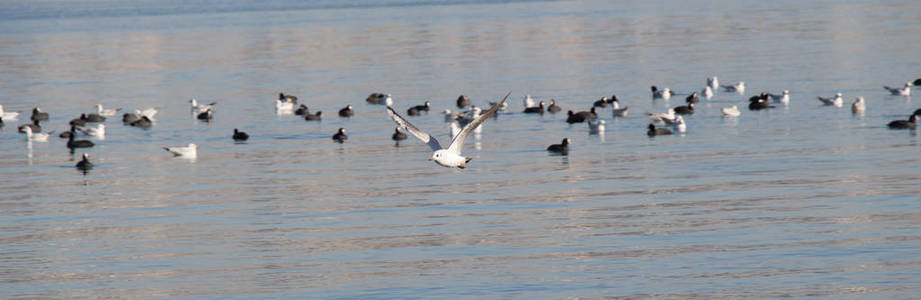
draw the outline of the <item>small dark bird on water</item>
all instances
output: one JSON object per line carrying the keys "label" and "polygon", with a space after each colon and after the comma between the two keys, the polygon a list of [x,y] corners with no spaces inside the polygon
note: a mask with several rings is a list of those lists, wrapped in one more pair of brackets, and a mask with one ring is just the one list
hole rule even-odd
{"label": "small dark bird on water", "polygon": [[698,103],[699,101],[699,97],[697,92],[695,91],[685,99],[687,104],[688,102],[689,104],[693,103]]}
{"label": "small dark bird on water", "polygon": [[593,103],[593,107],[598,107],[605,108],[609,102],[609,99],[606,97],[604,97],[599,100],[598,100]]}
{"label": "small dark bird on water", "polygon": [[537,106],[533,107],[529,107],[525,108],[524,113],[532,113],[543,114],[544,112],[545,105],[544,101],[540,101]]}
{"label": "small dark bird on water", "polygon": [[888,128],[893,129],[915,129],[918,121],[920,117],[916,114],[912,114],[914,115],[909,116],[908,120],[896,120],[891,122],[887,124]]}
{"label": "small dark bird on water", "polygon": [[89,161],[87,153],[84,153],[81,160],[75,165],[76,168],[82,171],[87,171],[93,168],[93,163]]}
{"label": "small dark bird on water", "polygon": [[347,105],[346,107],[341,109],[338,113],[340,117],[350,117],[354,115],[354,113],[353,109],[351,105]]}
{"label": "small dark bird on water", "polygon": [[124,113],[123,116],[122,122],[126,124],[124,125],[129,125],[135,121],[136,121],[140,118],[139,117],[137,114],[131,113]]}
{"label": "small dark bird on water", "polygon": [[679,115],[689,115],[694,113],[694,103],[692,102],[684,106],[680,106],[674,107],[674,112]]}
{"label": "small dark bird on water", "polygon": [[87,122],[103,122],[107,119],[105,117],[95,113],[91,113],[89,114],[81,114],[81,119],[82,119]]}
{"label": "small dark bird on water", "polygon": [[593,119],[598,117],[595,111],[595,107],[591,107],[590,111],[581,111],[577,113],[573,113],[572,110],[568,111],[568,117],[566,122],[570,124],[583,122],[588,119]]}
{"label": "small dark bird on water", "polygon": [[387,99],[391,97],[390,96],[389,94],[380,93],[376,92],[371,94],[366,98],[366,102],[371,104],[384,105],[392,105],[392,103],[388,103]]}
{"label": "small dark bird on water", "polygon": [[429,101],[425,101],[424,105],[419,105],[412,107],[407,110],[407,114],[411,116],[419,116],[422,111],[428,112],[430,109],[430,103]]}
{"label": "small dark bird on water", "polygon": [[152,121],[146,116],[139,116],[141,117],[131,123],[128,125],[135,127],[144,128],[148,128],[152,126]]}
{"label": "small dark bird on water", "polygon": [[242,131],[240,131],[236,128],[234,128],[234,132],[232,136],[232,139],[236,141],[244,141],[248,140],[249,136],[248,134]]}
{"label": "small dark bird on water", "polygon": [[67,147],[68,148],[72,149],[77,148],[86,148],[93,147],[94,143],[88,140],[75,140],[73,135],[72,135],[68,138]]}
{"label": "small dark bird on water", "polygon": [[283,93],[279,93],[279,100],[280,100],[284,102],[288,102],[296,104],[296,103],[298,99],[296,96],[290,95],[286,95]]}
{"label": "small dark bird on water", "polygon": [[295,110],[295,115],[305,115],[310,112],[307,106],[303,104],[299,104],[301,105]]}
{"label": "small dark bird on water", "polygon": [[456,101],[456,105],[457,107],[462,109],[470,105],[471,104],[469,99],[468,97],[464,95],[460,95],[457,99]]}
{"label": "small dark bird on water", "polygon": [[202,121],[209,122],[213,119],[213,112],[211,109],[207,109],[207,110],[200,112],[196,117],[197,119]]}
{"label": "small dark bird on water", "polygon": [[749,108],[751,110],[759,110],[772,108],[776,107],[769,102],[769,95],[766,93],[762,93],[759,95],[750,97],[749,100],[750,101]]}
{"label": "small dark bird on water", "polygon": [[31,119],[32,120],[34,121],[39,120],[48,120],[49,118],[49,114],[45,112],[41,112],[41,110],[37,107],[35,107],[32,112]]}
{"label": "small dark bird on water", "polygon": [[558,153],[563,155],[567,155],[569,149],[570,139],[566,138],[564,138],[560,144],[553,144],[547,147],[547,151],[553,152],[554,153]]}
{"label": "small dark bird on water", "polygon": [[85,115],[86,114],[81,114],[81,116],[73,119],[69,121],[69,124],[73,126],[86,126],[87,120],[86,122]]}
{"label": "small dark bird on water", "polygon": [[321,120],[321,115],[322,111],[319,111],[314,114],[307,113],[305,116],[305,120],[308,121],[317,121]]}
{"label": "small dark bird on water", "polygon": [[396,129],[395,127],[395,131],[392,136],[392,140],[397,141],[399,141],[407,139],[407,135],[399,130],[398,126]]}
{"label": "small dark bird on water", "polygon": [[75,136],[76,134],[76,129],[74,125],[71,125],[69,131],[62,132],[59,136],[59,137],[64,138],[68,138],[68,140],[71,136]]}
{"label": "small dark bird on water", "polygon": [[33,124],[27,124],[21,125],[17,127],[19,133],[25,133],[25,127],[27,127],[31,128],[33,133],[40,133],[42,129],[42,128],[39,123],[41,122],[38,120],[33,120]]}
{"label": "small dark bird on water", "polygon": [[554,99],[550,99],[550,103],[548,107],[547,106],[547,111],[551,113],[555,113],[561,111],[561,110],[560,106],[556,105],[555,101]]}
{"label": "small dark bird on water", "polygon": [[346,130],[343,128],[339,128],[337,132],[332,137],[333,140],[339,143],[344,143],[348,138],[349,137],[345,134]]}
{"label": "small dark bird on water", "polygon": [[672,131],[666,128],[656,128],[653,124],[649,124],[647,128],[648,128],[647,135],[651,137],[659,135],[669,135],[673,134]]}

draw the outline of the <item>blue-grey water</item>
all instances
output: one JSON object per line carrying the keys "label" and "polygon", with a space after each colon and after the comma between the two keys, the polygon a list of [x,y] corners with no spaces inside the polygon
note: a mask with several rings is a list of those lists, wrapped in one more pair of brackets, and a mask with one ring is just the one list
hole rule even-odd
{"label": "blue-grey water", "polygon": [[[888,130],[885,123],[906,117],[921,103],[882,90],[921,77],[921,2],[915,1],[440,1],[120,1],[0,1],[0,102],[7,111],[23,111],[23,116],[0,129],[0,298],[513,298],[642,297],[665,298],[916,298],[921,292],[921,138],[912,131]],[[441,114],[462,93],[482,107],[511,91],[510,110],[486,122],[481,137],[468,139],[464,154],[474,158],[465,170],[443,168],[428,161],[430,149],[412,138],[397,146],[389,139],[394,127],[382,107],[364,103],[370,92],[392,93],[398,111],[431,99],[433,111],[409,120],[447,143],[449,130]],[[44,130],[66,131],[68,121],[98,104],[126,109],[161,107],[150,130],[122,126],[119,116],[107,120],[107,136],[94,147],[71,155],[60,138],[28,144],[16,130],[36,105],[52,115]],[[683,103],[684,94],[667,101],[651,99],[648,87],[653,84],[683,93],[702,89],[708,76],[718,76],[723,84],[746,81],[745,95],[722,92],[700,103],[684,134],[647,138],[645,112],[660,112]],[[526,93],[540,100],[556,99],[565,109],[586,110],[594,100],[614,94],[630,109],[629,117],[614,119],[609,108],[598,111],[608,124],[605,135],[590,135],[585,124],[567,125],[563,114],[538,116],[519,113]],[[275,113],[273,103],[278,91],[293,94],[324,118],[320,123]],[[791,92],[791,105],[757,113],[745,109],[749,95],[786,90]],[[842,92],[848,105],[857,95],[867,98],[867,113],[853,116],[849,108],[821,107],[815,97]],[[190,116],[187,100],[218,101],[213,122],[201,123]],[[160,147],[199,144],[197,160],[174,158]],[[569,156],[553,156],[543,150],[566,136],[574,141]],[[96,167],[84,175],[73,167],[82,152],[88,152]],[[722,118],[718,109],[735,103],[744,109],[740,118]],[[349,140],[340,146],[329,138],[340,127],[348,128]],[[229,138],[234,127],[253,136],[243,145]],[[336,117],[337,109],[353,103],[357,114],[349,119]]]}

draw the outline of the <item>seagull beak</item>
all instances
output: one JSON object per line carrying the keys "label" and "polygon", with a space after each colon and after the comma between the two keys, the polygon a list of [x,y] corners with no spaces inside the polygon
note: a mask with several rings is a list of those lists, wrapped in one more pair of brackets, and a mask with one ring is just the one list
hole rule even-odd
{"label": "seagull beak", "polygon": [[430,158],[427,159],[430,161],[434,161],[434,159],[430,157]]}

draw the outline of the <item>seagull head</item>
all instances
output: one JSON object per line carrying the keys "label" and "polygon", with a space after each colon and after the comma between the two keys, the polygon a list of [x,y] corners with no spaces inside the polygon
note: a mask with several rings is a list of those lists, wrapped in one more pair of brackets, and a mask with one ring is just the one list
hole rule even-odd
{"label": "seagull head", "polygon": [[449,156],[449,154],[448,150],[444,149],[439,149],[441,150],[436,150],[429,159],[430,161],[434,161],[439,164],[444,166],[448,166],[449,165],[446,160]]}

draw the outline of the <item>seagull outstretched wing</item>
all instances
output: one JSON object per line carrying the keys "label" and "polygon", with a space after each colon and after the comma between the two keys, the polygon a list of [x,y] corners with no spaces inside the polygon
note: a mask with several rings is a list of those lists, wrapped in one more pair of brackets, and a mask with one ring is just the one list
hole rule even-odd
{"label": "seagull outstretched wing", "polygon": [[396,123],[398,125],[425,143],[434,151],[441,150],[442,148],[438,141],[434,137],[429,134],[423,132],[410,123],[397,113],[389,106],[387,106],[387,111],[389,115]]}
{"label": "seagull outstretched wing", "polygon": [[460,155],[464,142],[468,134],[481,124],[488,118],[495,114],[498,110],[508,98],[511,92],[509,92],[503,99],[494,105],[486,112],[482,114],[477,118],[473,121],[465,126],[457,136],[456,135],[447,150],[456,153],[454,154]]}

